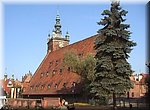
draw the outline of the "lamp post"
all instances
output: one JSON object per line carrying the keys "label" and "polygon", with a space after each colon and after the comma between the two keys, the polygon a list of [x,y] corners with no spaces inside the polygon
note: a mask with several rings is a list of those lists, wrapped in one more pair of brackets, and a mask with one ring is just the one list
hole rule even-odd
{"label": "lamp post", "polygon": [[[147,98],[148,106],[150,109],[150,95],[149,97],[150,91],[150,77],[148,79],[148,93]],[[150,62],[149,60],[147,63],[146,61],[146,65],[148,68],[148,72],[150,76]]]}

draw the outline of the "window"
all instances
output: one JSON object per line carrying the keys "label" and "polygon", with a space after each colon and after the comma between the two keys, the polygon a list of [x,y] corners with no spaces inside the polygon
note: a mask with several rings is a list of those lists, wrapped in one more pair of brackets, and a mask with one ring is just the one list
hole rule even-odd
{"label": "window", "polygon": [[33,86],[30,86],[31,91],[33,88]]}
{"label": "window", "polygon": [[73,82],[72,85],[74,88],[76,86],[76,82]]}
{"label": "window", "polygon": [[62,74],[62,67],[60,70],[60,74]]}
{"label": "window", "polygon": [[49,83],[47,87],[49,90],[51,87]]}
{"label": "window", "polygon": [[45,76],[44,75],[43,71],[41,74],[41,77]]}
{"label": "window", "polygon": [[47,77],[49,74],[49,72],[47,72],[46,75]]}
{"label": "window", "polygon": [[57,61],[56,59],[56,65],[60,64],[59,63],[58,59]]}
{"label": "window", "polygon": [[51,67],[53,64],[51,61],[49,66]]}
{"label": "window", "polygon": [[38,86],[36,86],[36,90],[38,90]]}
{"label": "window", "polygon": [[56,70],[53,70],[53,75],[57,74],[56,73]]}
{"label": "window", "polygon": [[63,87],[66,88],[66,83],[65,84],[64,82]]}
{"label": "window", "polygon": [[69,66],[68,69],[69,73],[71,69]]}
{"label": "window", "polygon": [[41,85],[41,89],[44,89],[44,87],[45,86]]}
{"label": "window", "polygon": [[58,87],[58,84],[55,84],[55,89],[59,88]]}
{"label": "window", "polygon": [[134,92],[132,92],[132,97],[134,97]]}

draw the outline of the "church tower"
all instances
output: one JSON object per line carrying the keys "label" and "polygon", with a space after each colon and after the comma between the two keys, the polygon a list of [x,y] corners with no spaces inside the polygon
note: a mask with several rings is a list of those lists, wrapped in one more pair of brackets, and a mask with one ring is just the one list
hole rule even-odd
{"label": "church tower", "polygon": [[57,14],[56,19],[56,24],[54,25],[54,29],[51,36],[50,35],[49,33],[48,37],[48,41],[47,45],[48,45],[47,53],[57,50],[66,46],[69,45],[69,33],[67,32],[65,37],[62,36],[61,26],[60,22],[60,18],[59,14]]}

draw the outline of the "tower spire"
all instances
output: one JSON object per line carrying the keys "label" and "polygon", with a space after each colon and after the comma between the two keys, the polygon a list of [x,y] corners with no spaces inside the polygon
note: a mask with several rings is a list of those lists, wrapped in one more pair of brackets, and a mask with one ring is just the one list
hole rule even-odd
{"label": "tower spire", "polygon": [[55,34],[60,34],[61,35],[62,34],[61,29],[60,18],[58,10],[57,9],[56,22],[56,23],[54,27],[55,27]]}

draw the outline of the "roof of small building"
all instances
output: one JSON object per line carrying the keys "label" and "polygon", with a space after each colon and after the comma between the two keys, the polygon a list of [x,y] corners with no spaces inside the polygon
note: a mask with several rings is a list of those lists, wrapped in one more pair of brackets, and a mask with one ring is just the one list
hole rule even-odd
{"label": "roof of small building", "polygon": [[[37,69],[30,82],[30,84],[29,86],[23,94],[26,95],[30,95],[49,94],[65,94],[78,93],[81,87],[82,86],[78,86],[81,81],[81,76],[76,73],[73,72],[68,70],[67,68],[62,65],[63,60],[64,56],[64,53],[68,51],[69,50],[76,50],[74,51],[78,54],[83,54],[81,55],[86,56],[90,54],[95,54],[94,46],[94,42],[96,37],[96,35],[93,36],[88,38],[72,44],[52,52],[47,53],[47,54]],[[60,68],[61,70],[63,72],[60,72]]]}

